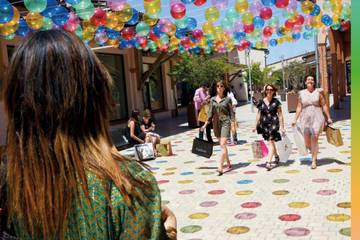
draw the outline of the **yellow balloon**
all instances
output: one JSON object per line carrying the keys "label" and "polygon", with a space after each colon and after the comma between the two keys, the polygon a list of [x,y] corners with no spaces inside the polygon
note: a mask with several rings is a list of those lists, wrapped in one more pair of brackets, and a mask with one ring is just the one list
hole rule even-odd
{"label": "yellow balloon", "polygon": [[115,13],[110,11],[106,13],[106,27],[113,29],[114,28],[118,25],[119,21],[119,20]]}
{"label": "yellow balloon", "polygon": [[316,16],[311,19],[311,25],[315,28],[321,28],[323,24],[321,20],[321,15],[317,16]]}
{"label": "yellow balloon", "polygon": [[212,22],[214,22],[218,20],[220,16],[220,13],[218,9],[214,6],[207,8],[205,12],[205,17],[207,21]]}
{"label": "yellow balloon", "polygon": [[96,31],[97,27],[93,25],[92,24],[90,21],[86,20],[87,21],[83,21],[83,28],[84,30],[87,29],[87,31],[95,33],[94,32]]}
{"label": "yellow balloon", "polygon": [[214,35],[216,39],[220,39],[219,40],[224,38],[224,31],[221,26],[215,26],[214,29]]}
{"label": "yellow balloon", "polygon": [[301,7],[301,8],[303,12],[303,13],[308,14],[310,14],[314,7],[314,4],[311,2],[307,0],[307,1],[302,2]]}
{"label": "yellow balloon", "polygon": [[202,25],[202,29],[205,34],[212,34],[214,31],[214,26],[212,22],[206,22]]}
{"label": "yellow balloon", "polygon": [[279,44],[283,44],[285,42],[285,38],[281,37],[277,39],[278,43]]}
{"label": "yellow balloon", "polygon": [[252,24],[253,22],[253,15],[249,12],[247,12],[243,14],[242,18],[242,22],[245,24]]}
{"label": "yellow balloon", "polygon": [[245,13],[248,9],[248,1],[246,0],[237,0],[235,3],[235,10],[240,13]]}
{"label": "yellow balloon", "polygon": [[168,32],[166,33],[170,36],[174,36],[176,32],[176,25],[171,25],[171,26]]}
{"label": "yellow balloon", "polygon": [[180,40],[174,36],[173,35],[170,39],[170,44],[173,45],[178,45],[180,42]]}
{"label": "yellow balloon", "polygon": [[7,36],[13,34],[17,31],[18,27],[18,24],[10,25],[4,24],[0,24],[0,35]]}
{"label": "yellow balloon", "polygon": [[117,46],[119,44],[119,40],[115,39],[110,39],[108,40],[106,45],[115,46]]}
{"label": "yellow balloon", "polygon": [[156,24],[158,20],[157,18],[151,18],[148,14],[144,14],[143,16],[143,20],[147,25],[152,26]]}
{"label": "yellow balloon", "polygon": [[118,22],[117,27],[116,25],[113,29],[117,31],[120,31],[124,28],[125,24],[126,23],[120,22]]}
{"label": "yellow balloon", "polygon": [[155,14],[159,12],[161,8],[161,4],[160,0],[154,0],[156,1],[148,2],[144,2],[144,8],[146,13],[151,14]]}
{"label": "yellow balloon", "polygon": [[24,17],[27,23],[31,29],[37,30],[41,28],[43,26],[44,22],[43,16],[39,13],[36,13],[30,12]]}
{"label": "yellow balloon", "polygon": [[118,12],[116,12],[116,14],[117,16],[120,21],[125,23],[125,22],[129,21],[132,17],[133,15],[133,11],[132,7],[128,4],[126,4],[122,10]]}
{"label": "yellow balloon", "polygon": [[83,40],[90,41],[94,38],[94,32],[89,31],[88,29],[84,29],[82,35],[83,33]]}

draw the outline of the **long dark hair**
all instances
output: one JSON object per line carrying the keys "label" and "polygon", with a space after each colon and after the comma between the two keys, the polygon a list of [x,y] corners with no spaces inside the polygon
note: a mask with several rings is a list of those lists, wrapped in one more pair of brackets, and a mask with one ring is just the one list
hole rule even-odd
{"label": "long dark hair", "polygon": [[131,176],[126,167],[119,167],[128,161],[114,150],[108,131],[108,114],[112,105],[111,88],[111,77],[94,54],[76,35],[58,30],[38,31],[21,43],[13,54],[5,83],[4,96],[6,109],[9,121],[6,153],[7,163],[8,208],[11,219],[16,219],[34,239],[51,239],[55,236],[63,239],[67,225],[69,213],[72,209],[74,201],[80,197],[81,189],[89,199],[86,177],[86,171],[90,170],[103,179],[110,178],[119,189],[127,205],[131,209],[133,198],[141,199],[138,188],[146,191],[147,182],[142,183]]}

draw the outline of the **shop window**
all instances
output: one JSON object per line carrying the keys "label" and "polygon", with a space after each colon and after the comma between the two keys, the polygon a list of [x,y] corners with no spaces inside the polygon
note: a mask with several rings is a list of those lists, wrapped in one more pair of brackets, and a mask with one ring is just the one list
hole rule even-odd
{"label": "shop window", "polygon": [[112,92],[115,103],[115,107],[112,112],[110,116],[110,120],[114,121],[115,120],[123,120],[128,118],[127,98],[126,91],[126,87],[124,71],[124,60],[123,55],[117,54],[113,54],[95,53],[107,69],[112,77],[113,81],[113,87]]}
{"label": "shop window", "polygon": [[[149,78],[145,85],[144,92],[143,90],[145,108],[149,108],[154,111],[164,109],[164,103],[163,84],[162,71],[162,67],[160,66],[155,70]],[[143,64],[143,68],[144,72],[148,70],[150,70],[149,69],[151,65],[147,64]]]}

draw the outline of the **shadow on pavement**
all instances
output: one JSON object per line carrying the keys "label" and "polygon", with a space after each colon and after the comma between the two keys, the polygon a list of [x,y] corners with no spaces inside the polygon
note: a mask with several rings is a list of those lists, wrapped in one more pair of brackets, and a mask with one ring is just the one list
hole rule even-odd
{"label": "shadow on pavement", "polygon": [[336,121],[346,120],[351,118],[351,95],[347,95],[349,96],[344,97],[342,101],[339,102],[339,109],[334,109],[334,106],[331,106],[330,109],[330,113],[333,120]]}
{"label": "shadow on pavement", "polygon": [[[322,158],[324,159],[318,159],[317,164],[317,166],[330,165],[330,164],[337,163],[339,165],[343,165],[347,164],[343,162],[336,159],[326,158]],[[306,165],[310,166],[312,162],[311,160],[307,160],[305,161],[301,161],[301,165]]]}

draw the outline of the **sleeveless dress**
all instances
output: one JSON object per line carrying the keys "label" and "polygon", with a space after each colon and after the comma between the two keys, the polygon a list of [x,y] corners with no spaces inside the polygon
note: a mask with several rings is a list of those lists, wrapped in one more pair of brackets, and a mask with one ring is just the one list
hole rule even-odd
{"label": "sleeveless dress", "polygon": [[322,108],[320,105],[320,90],[316,89],[312,92],[310,92],[306,89],[299,92],[299,101],[301,102],[302,106],[302,111],[300,117],[300,125],[302,129],[304,132],[309,131],[311,132],[309,133],[317,134],[322,131],[323,125],[324,127],[325,119],[323,113]]}

